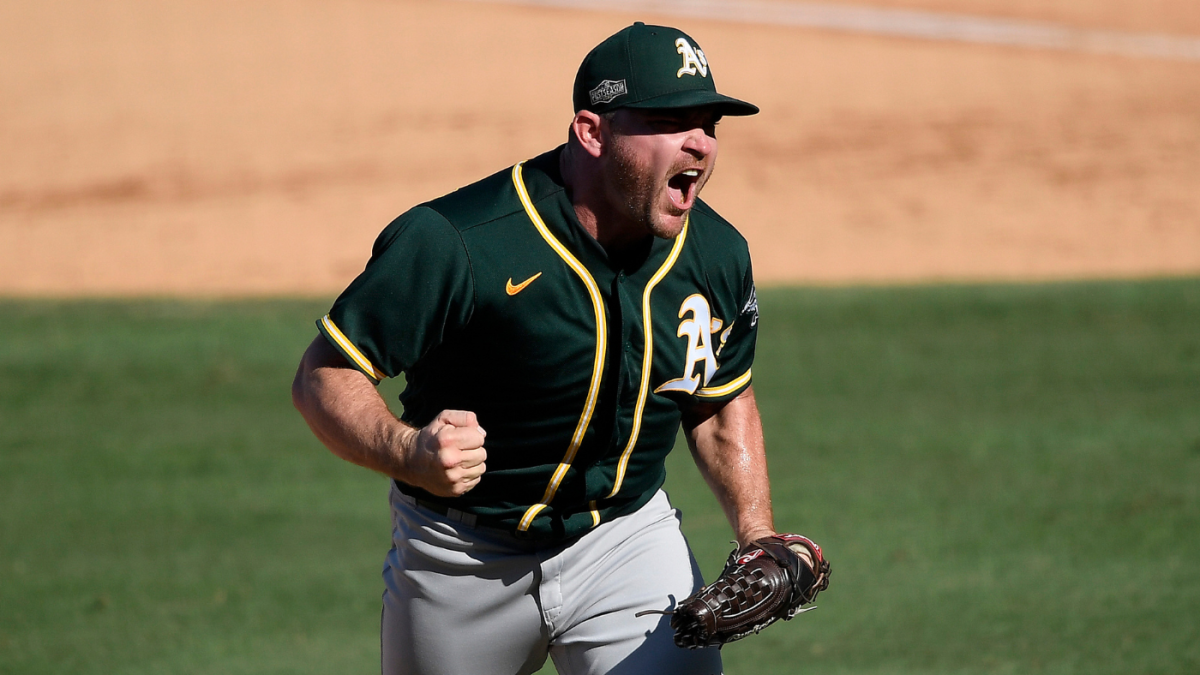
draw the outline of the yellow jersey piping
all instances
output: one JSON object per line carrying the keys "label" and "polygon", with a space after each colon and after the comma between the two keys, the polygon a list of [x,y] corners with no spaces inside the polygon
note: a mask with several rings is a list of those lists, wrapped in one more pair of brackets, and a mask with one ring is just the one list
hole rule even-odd
{"label": "yellow jersey piping", "polygon": [[647,284],[643,294],[644,348],[641,381],[629,439],[619,461],[613,488],[606,498],[614,497],[621,488],[631,454],[638,439],[643,414],[646,401],[653,356],[653,324],[651,314],[650,298],[653,288],[663,279],[678,259],[688,232],[689,218],[685,218],[684,224],[667,259]]}
{"label": "yellow jersey piping", "polygon": [[705,397],[718,397],[726,395],[737,390],[749,382],[751,378],[752,369],[748,369],[745,373],[727,384],[718,387],[702,388],[696,391],[696,396]]}
{"label": "yellow jersey piping", "polygon": [[529,196],[523,181],[522,162],[513,167],[512,179],[524,209],[541,236],[580,278],[586,287],[593,305],[597,329],[595,358],[591,380],[584,408],[564,458],[555,470],[540,502],[527,509],[518,526],[518,531],[527,531],[538,513],[549,505],[571,465],[580,446],[595,409],[602,374],[606,344],[606,323],[603,301],[596,283],[588,271],[552,234],[538,213]]}
{"label": "yellow jersey piping", "polygon": [[334,323],[328,314],[321,319],[322,324],[343,352],[352,359],[359,368],[369,374],[378,381],[386,379],[385,375],[375,367],[370,361],[342,332]]}

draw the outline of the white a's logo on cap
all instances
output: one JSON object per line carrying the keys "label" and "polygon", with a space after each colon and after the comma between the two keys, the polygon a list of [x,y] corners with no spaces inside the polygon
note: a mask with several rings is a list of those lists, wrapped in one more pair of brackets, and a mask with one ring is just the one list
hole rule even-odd
{"label": "white a's logo on cap", "polygon": [[677,52],[683,57],[683,64],[677,73],[677,77],[681,77],[685,74],[696,75],[698,71],[702,77],[707,77],[708,71],[708,63],[702,50],[698,48],[694,48],[686,39],[681,37],[676,40]]}

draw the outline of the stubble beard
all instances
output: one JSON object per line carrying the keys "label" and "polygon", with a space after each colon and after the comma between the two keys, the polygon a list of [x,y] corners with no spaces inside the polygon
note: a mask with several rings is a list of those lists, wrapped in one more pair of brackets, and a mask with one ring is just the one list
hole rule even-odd
{"label": "stubble beard", "polygon": [[654,175],[652,171],[639,164],[634,155],[622,142],[618,141],[611,145],[610,180],[616,191],[616,200],[623,206],[624,215],[636,225],[646,230],[658,238],[671,239],[678,235],[682,228],[680,224],[667,222],[660,210],[660,203],[669,216],[678,217],[680,223],[687,212],[676,208],[665,196],[666,177]]}

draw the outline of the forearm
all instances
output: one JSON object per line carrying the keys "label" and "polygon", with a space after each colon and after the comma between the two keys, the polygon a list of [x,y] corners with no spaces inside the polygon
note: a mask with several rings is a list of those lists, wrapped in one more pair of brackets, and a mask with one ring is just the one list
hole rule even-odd
{"label": "forearm", "polygon": [[775,533],[771,505],[769,481],[761,422],[752,389],[748,388],[737,398],[729,402],[714,414],[685,426],[685,431],[693,457],[702,475],[722,506],[740,545]]}
{"label": "forearm", "polygon": [[345,362],[319,335],[305,354],[296,375],[292,389],[293,402],[319,440],[337,456],[350,462],[401,480],[406,478],[406,458],[413,445],[418,431],[396,418],[368,379],[356,370],[339,366]]}

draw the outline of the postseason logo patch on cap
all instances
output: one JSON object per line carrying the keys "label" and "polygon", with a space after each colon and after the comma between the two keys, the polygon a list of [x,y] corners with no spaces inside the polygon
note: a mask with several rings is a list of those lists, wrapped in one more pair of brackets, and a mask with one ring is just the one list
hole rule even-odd
{"label": "postseason logo patch on cap", "polygon": [[604,80],[589,92],[591,105],[597,105],[603,103],[609,103],[619,96],[627,94],[626,79],[616,80]]}

